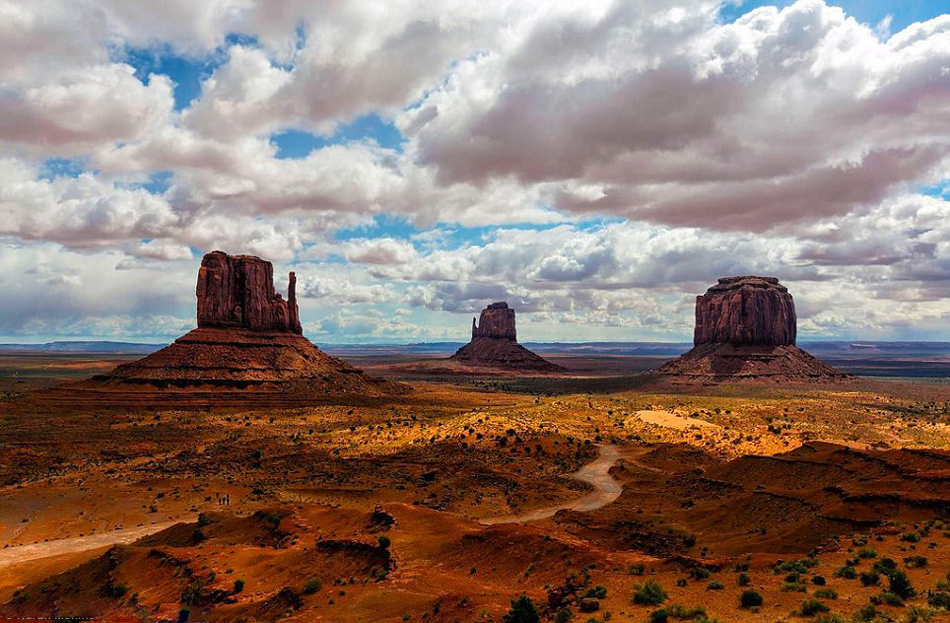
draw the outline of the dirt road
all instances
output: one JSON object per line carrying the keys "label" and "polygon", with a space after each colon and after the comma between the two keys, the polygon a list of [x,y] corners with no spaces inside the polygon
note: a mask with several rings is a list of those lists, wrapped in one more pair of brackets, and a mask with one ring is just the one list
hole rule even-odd
{"label": "dirt road", "polygon": [[182,519],[115,531],[70,538],[53,540],[44,542],[0,549],[0,570],[8,566],[28,561],[54,556],[85,551],[113,545],[130,543],[140,538],[159,531],[181,522],[194,520],[189,518]]}
{"label": "dirt road", "polygon": [[591,511],[609,504],[618,498],[622,490],[621,484],[610,475],[609,471],[617,462],[620,457],[620,449],[614,445],[601,445],[599,451],[599,456],[592,462],[584,466],[571,476],[576,479],[590,484],[594,490],[575,500],[557,505],[537,509],[517,515],[510,515],[479,520],[481,524],[488,525],[504,523],[521,523],[548,518],[561,510]]}

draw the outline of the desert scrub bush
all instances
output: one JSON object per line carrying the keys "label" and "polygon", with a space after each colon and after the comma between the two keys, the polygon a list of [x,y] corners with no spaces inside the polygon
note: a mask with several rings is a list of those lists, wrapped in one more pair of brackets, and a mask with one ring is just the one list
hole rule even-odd
{"label": "desert scrub bush", "polygon": [[880,578],[879,574],[873,571],[868,572],[861,572],[859,575],[859,580],[863,586],[875,586],[879,584]]}
{"label": "desert scrub bush", "polygon": [[888,605],[897,607],[901,607],[905,604],[902,598],[894,593],[886,591],[878,595],[872,596],[870,600],[873,605]]}
{"label": "desert scrub bush", "polygon": [[871,559],[876,558],[878,554],[875,549],[869,548],[863,548],[858,551],[858,557],[862,559]]}
{"label": "desert scrub bush", "polygon": [[740,607],[744,609],[752,608],[761,606],[763,603],[763,598],[759,593],[753,590],[745,590],[740,596]]}
{"label": "desert scrub bush", "polygon": [[798,582],[791,582],[785,581],[782,585],[780,590],[783,592],[807,592],[807,587],[805,584]]}
{"label": "desert scrub bush", "polygon": [[716,579],[712,580],[707,586],[707,590],[722,590],[725,588],[724,584],[720,581]]}
{"label": "desert scrub bush", "polygon": [[910,532],[903,534],[899,539],[904,542],[915,543],[919,542],[921,537],[915,532]]}
{"label": "desert scrub bush", "polygon": [[233,584],[233,590],[232,592],[236,594],[240,593],[244,590],[245,586],[245,581],[242,579],[236,579]]}
{"label": "desert scrub bush", "polygon": [[889,577],[889,592],[893,593],[904,599],[913,597],[916,593],[907,575],[902,571],[893,571]]}
{"label": "desert scrub bush", "polygon": [[607,595],[607,591],[606,587],[599,585],[589,588],[583,595],[584,598],[589,598],[604,599]]}
{"label": "desert scrub bush", "polygon": [[872,603],[864,606],[854,613],[852,619],[857,623],[871,623],[877,620],[879,615],[877,608]]}
{"label": "desert scrub bush", "polygon": [[816,575],[811,578],[811,583],[817,586],[824,586],[826,583],[826,579],[820,575]]}
{"label": "desert scrub bush", "polygon": [[901,623],[925,623],[931,621],[935,615],[935,612],[927,608],[913,604],[908,610],[906,614],[901,619]]}
{"label": "desert scrub bush", "polygon": [[696,623],[704,623],[711,620],[707,616],[705,609],[698,606],[689,608],[676,604],[672,604],[651,613],[649,620],[652,623],[665,623],[671,619],[696,621]]}
{"label": "desert scrub bush", "polygon": [[517,599],[511,601],[511,607],[509,611],[503,618],[504,623],[540,623],[540,617],[538,612],[532,601],[527,596],[523,595]]}
{"label": "desert scrub bush", "polygon": [[572,619],[573,614],[570,609],[564,608],[557,613],[554,617],[553,620],[554,623],[567,623]]}
{"label": "desert scrub bush", "polygon": [[854,566],[846,565],[841,567],[833,572],[834,577],[837,577],[847,579],[853,579],[857,578],[857,572]]}
{"label": "desert scrub bush", "polygon": [[830,608],[817,599],[811,598],[802,601],[797,612],[802,616],[811,617],[824,612],[828,612]]}
{"label": "desert scrub bush", "polygon": [[906,567],[911,569],[920,568],[925,568],[928,564],[928,560],[926,557],[918,555],[904,557],[903,561]]}
{"label": "desert scrub bush", "polygon": [[897,569],[897,562],[887,556],[877,561],[872,566],[872,570],[883,575],[888,575]]}
{"label": "desert scrub bush", "polygon": [[804,574],[808,572],[810,565],[811,561],[807,560],[801,560],[797,561],[779,561],[773,569],[773,572],[777,575],[783,573],[795,573]]}
{"label": "desert scrub bush", "polygon": [[660,605],[668,598],[668,594],[663,587],[653,580],[649,580],[643,584],[638,584],[634,585],[634,593],[632,599],[632,603],[640,605]]}
{"label": "desert scrub bush", "polygon": [[128,587],[124,585],[119,584],[115,585],[111,585],[109,588],[109,596],[114,599],[119,599],[125,595],[128,591]]}
{"label": "desert scrub bush", "polygon": [[814,591],[813,595],[817,598],[826,599],[836,600],[838,598],[838,594],[836,590],[832,588],[828,587],[823,587]]}
{"label": "desert scrub bush", "polygon": [[377,539],[379,547],[386,549],[390,548],[391,542],[390,538],[385,535],[380,535]]}
{"label": "desert scrub bush", "polygon": [[696,567],[692,567],[689,571],[689,576],[695,580],[700,580],[710,578],[711,572],[704,567],[698,566]]}
{"label": "desert scrub bush", "polygon": [[628,574],[632,576],[642,576],[645,571],[645,565],[641,563],[637,563],[635,564],[631,564],[628,568]]}
{"label": "desert scrub bush", "polygon": [[751,581],[750,577],[747,573],[743,572],[738,574],[737,578],[737,582],[738,586],[742,587],[750,585]]}
{"label": "desert scrub bush", "polygon": [[320,591],[322,587],[322,583],[320,579],[316,578],[311,578],[305,582],[303,590],[304,594],[310,595]]}
{"label": "desert scrub bush", "polygon": [[848,623],[845,619],[839,615],[835,614],[823,614],[816,617],[815,623]]}
{"label": "desert scrub bush", "polygon": [[950,592],[938,591],[928,591],[928,604],[932,607],[950,611]]}

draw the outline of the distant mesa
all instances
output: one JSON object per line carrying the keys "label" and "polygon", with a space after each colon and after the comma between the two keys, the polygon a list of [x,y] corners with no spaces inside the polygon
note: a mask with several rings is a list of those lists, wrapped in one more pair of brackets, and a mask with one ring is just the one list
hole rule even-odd
{"label": "distant mesa", "polygon": [[792,294],[773,277],[741,276],[722,278],[703,295],[697,296],[694,349],[655,370],[657,374],[678,379],[705,381],[752,380],[757,379],[779,381],[813,380],[824,381],[841,379],[847,376],[796,346],[797,319]]}
{"label": "distant mesa", "polygon": [[75,399],[90,401],[93,405],[120,400],[138,404],[156,401],[165,406],[206,402],[223,405],[264,404],[274,406],[377,397],[406,390],[401,384],[371,378],[342,360],[328,356],[303,336],[295,294],[295,274],[290,272],[287,300],[274,289],[272,264],[258,257],[213,251],[204,256],[198,274],[196,293],[198,327],[176,340],[170,345],[140,360],[118,366],[112,373],[84,382]]}
{"label": "distant mesa", "polygon": [[506,302],[496,302],[491,304],[482,311],[477,323],[473,317],[472,324],[472,340],[461,348],[450,358],[468,366],[485,367],[526,371],[544,371],[555,372],[565,370],[561,366],[551,363],[518,343],[515,320],[515,310],[509,307]]}

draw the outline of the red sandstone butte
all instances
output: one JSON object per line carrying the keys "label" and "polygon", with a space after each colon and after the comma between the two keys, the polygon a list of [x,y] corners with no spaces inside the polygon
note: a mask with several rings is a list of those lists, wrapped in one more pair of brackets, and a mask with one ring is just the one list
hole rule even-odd
{"label": "red sandstone butte", "polygon": [[49,395],[54,402],[80,407],[142,407],[154,405],[170,408],[187,408],[195,406],[294,406],[321,402],[356,401],[407,391],[408,387],[401,384],[372,378],[341,360],[327,355],[303,336],[295,294],[295,274],[290,272],[288,299],[284,300],[274,289],[272,264],[258,257],[243,255],[230,256],[218,250],[204,256],[198,274],[196,290],[198,327],[162,349],[140,360],[119,366],[109,374],[53,390]]}
{"label": "red sandstone butte", "polygon": [[842,379],[847,376],[796,346],[797,322],[793,298],[786,288],[775,277],[740,276],[723,278],[696,299],[696,322],[694,332],[694,349],[658,368],[655,374],[675,380],[711,382],[754,380],[779,381],[830,381]]}
{"label": "red sandstone butte", "polygon": [[450,358],[466,365],[471,366],[512,370],[551,372],[563,371],[562,367],[547,361],[535,353],[517,343],[517,335],[515,321],[515,311],[505,302],[497,302],[491,304],[482,311],[477,324],[473,318],[471,341],[460,349]]}

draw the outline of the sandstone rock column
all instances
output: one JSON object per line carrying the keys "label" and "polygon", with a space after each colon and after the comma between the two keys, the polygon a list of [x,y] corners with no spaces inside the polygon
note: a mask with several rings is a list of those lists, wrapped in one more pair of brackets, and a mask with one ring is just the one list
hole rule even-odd
{"label": "sandstone rock column", "polygon": [[295,275],[291,272],[288,296],[289,300],[285,301],[276,291],[273,284],[273,267],[271,263],[260,258],[246,255],[230,256],[220,251],[214,251],[204,256],[199,271],[196,290],[197,300],[197,319],[199,327],[239,327],[261,331],[286,331],[302,334],[295,294]]}
{"label": "sandstone rock column", "polygon": [[485,338],[506,339],[512,341],[517,341],[515,322],[515,311],[507,306],[507,302],[497,302],[491,304],[481,312],[477,326],[473,322],[472,339]]}

